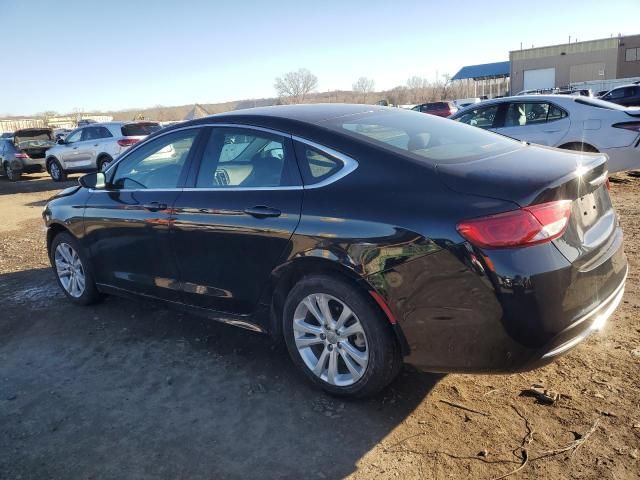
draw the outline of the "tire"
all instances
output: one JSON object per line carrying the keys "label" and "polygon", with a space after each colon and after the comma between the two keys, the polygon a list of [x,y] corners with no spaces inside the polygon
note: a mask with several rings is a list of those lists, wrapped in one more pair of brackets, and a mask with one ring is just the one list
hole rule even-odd
{"label": "tire", "polygon": [[67,177],[66,173],[57,159],[50,159],[47,165],[49,173],[51,177],[54,182],[58,182],[65,181]]}
{"label": "tire", "polygon": [[[100,299],[100,295],[96,287],[93,275],[86,255],[76,239],[68,233],[62,232],[55,236],[51,243],[49,255],[51,264],[59,286],[68,299],[79,305],[88,305],[96,302]],[[61,273],[69,271],[68,275]]]}
{"label": "tire", "polygon": [[97,168],[99,172],[104,172],[104,171],[113,160],[112,158],[106,155],[99,157],[97,163]]}
{"label": "tire", "polygon": [[9,162],[5,162],[4,167],[5,174],[10,181],[14,182],[20,180],[20,179],[22,175],[22,171],[17,171],[12,169]]}
{"label": "tire", "polygon": [[[365,397],[376,393],[385,388],[397,375],[403,366],[399,347],[387,320],[372,299],[347,281],[329,275],[314,275],[303,278],[291,290],[285,302],[283,316],[283,332],[289,353],[294,363],[313,383],[332,395],[355,397]],[[322,327],[317,315],[326,318],[322,311],[330,311],[330,328]],[[341,328],[337,325],[346,305],[353,315],[348,315]],[[323,310],[324,299],[327,308]],[[316,307],[316,314],[311,310]],[[314,367],[319,374],[313,372]]]}

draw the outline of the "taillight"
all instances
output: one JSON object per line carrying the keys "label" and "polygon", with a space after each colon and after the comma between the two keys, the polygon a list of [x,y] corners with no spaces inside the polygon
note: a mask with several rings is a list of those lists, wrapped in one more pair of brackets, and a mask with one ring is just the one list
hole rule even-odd
{"label": "taillight", "polygon": [[27,154],[23,153],[15,153],[15,158],[22,159],[27,159],[30,157]]}
{"label": "taillight", "polygon": [[123,147],[128,147],[133,145],[139,141],[139,139],[131,138],[124,138],[117,140],[118,145],[122,146]]}
{"label": "taillight", "polygon": [[529,246],[548,242],[559,237],[565,232],[571,212],[571,200],[562,200],[526,207],[521,209],[499,214],[463,221],[457,225],[458,232],[466,239],[474,245],[483,248],[501,248]]}
{"label": "taillight", "polygon": [[625,122],[613,124],[612,127],[617,128],[619,128],[633,131],[640,132],[640,122],[635,121],[633,122]]}

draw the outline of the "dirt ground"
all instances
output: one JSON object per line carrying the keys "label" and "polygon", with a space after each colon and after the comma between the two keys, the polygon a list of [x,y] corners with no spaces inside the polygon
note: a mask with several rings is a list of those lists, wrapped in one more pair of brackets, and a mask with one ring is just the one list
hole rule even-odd
{"label": "dirt ground", "polygon": [[[438,375],[421,373],[407,366],[399,379],[378,397],[364,401],[340,401],[312,388],[294,369],[284,349],[273,345],[267,337],[141,303],[110,297],[99,305],[83,308],[70,305],[59,291],[46,258],[40,214],[44,201],[62,187],[41,175],[13,184],[0,178],[0,479],[147,478],[276,478],[283,479],[460,478],[495,479],[526,465],[508,478],[591,479],[640,479],[640,178],[621,176],[612,185],[612,195],[624,226],[630,270],[624,301],[605,329],[550,366],[529,373],[507,376]],[[550,406],[520,393],[537,383],[562,395]]]}

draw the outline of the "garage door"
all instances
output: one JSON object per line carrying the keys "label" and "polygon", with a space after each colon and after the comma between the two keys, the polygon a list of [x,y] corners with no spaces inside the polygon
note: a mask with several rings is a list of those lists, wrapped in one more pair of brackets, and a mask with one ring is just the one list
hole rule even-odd
{"label": "garage door", "polygon": [[555,68],[548,68],[544,69],[524,70],[524,90],[538,89],[555,88]]}

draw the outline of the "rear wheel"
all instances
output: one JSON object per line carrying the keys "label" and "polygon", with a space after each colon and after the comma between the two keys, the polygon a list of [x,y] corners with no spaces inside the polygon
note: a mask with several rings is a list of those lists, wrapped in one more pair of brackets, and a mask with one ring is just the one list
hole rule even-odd
{"label": "rear wheel", "polygon": [[376,393],[389,384],[401,369],[402,360],[398,346],[386,319],[372,301],[362,292],[346,281],[331,276],[319,275],[304,278],[296,284],[289,294],[284,306],[283,329],[286,343],[292,360],[312,382],[334,395],[361,397]]}
{"label": "rear wheel", "polygon": [[80,305],[87,305],[96,302],[100,297],[95,284],[93,276],[88,266],[88,261],[77,240],[68,233],[59,233],[52,241],[50,249],[50,260],[56,276],[58,283],[67,297],[73,302]]}
{"label": "rear wheel", "polygon": [[22,171],[18,170],[14,170],[11,166],[9,162],[5,162],[4,166],[4,170],[7,177],[10,181],[19,181],[22,175]]}
{"label": "rear wheel", "polygon": [[48,170],[52,179],[56,182],[60,182],[66,180],[66,173],[57,159],[51,159],[48,164]]}

